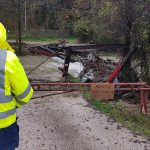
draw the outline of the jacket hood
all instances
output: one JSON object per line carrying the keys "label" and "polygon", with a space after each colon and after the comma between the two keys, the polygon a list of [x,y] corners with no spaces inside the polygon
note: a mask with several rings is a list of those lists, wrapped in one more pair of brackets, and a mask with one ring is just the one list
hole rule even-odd
{"label": "jacket hood", "polygon": [[9,50],[13,52],[14,52],[13,48],[11,47],[7,41],[7,35],[6,30],[3,24],[1,22],[0,24],[0,49]]}

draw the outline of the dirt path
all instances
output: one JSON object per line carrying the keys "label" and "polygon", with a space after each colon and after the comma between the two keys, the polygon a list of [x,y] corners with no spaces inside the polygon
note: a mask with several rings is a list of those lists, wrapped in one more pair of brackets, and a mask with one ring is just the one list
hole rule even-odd
{"label": "dirt path", "polygon": [[[103,114],[96,110],[77,92],[73,93],[65,94],[50,97],[46,97],[42,99],[31,100],[29,104],[22,109],[18,110],[18,114],[19,118],[18,122],[20,126],[20,146],[18,150],[150,150],[150,142],[143,137],[134,134],[130,131],[124,128],[119,124],[112,119]],[[38,78],[39,77],[48,78],[50,67],[52,60],[50,60],[40,67],[39,70],[35,71],[30,77]],[[34,65],[44,59],[43,57],[35,56],[27,56],[22,59],[22,63],[23,62],[27,71],[31,69]],[[51,76],[55,74],[55,78],[60,79],[61,77],[58,72],[54,70],[56,67],[56,65]],[[35,92],[35,96],[45,94],[42,92]],[[27,63],[28,58],[32,59],[32,62]]]}

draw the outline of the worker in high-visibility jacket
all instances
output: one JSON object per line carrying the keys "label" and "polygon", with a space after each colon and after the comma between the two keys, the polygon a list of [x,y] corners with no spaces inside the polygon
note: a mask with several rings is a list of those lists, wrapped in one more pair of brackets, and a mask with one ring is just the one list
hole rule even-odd
{"label": "worker in high-visibility jacket", "polygon": [[14,51],[11,47],[6,40],[7,34],[6,36],[6,31],[3,25],[0,22],[0,150],[15,150],[16,146],[17,148],[19,144],[19,128],[16,121],[16,108],[20,108],[24,105],[28,103],[31,98],[33,94],[33,90],[29,82],[22,65],[19,60],[17,56],[15,55]]}

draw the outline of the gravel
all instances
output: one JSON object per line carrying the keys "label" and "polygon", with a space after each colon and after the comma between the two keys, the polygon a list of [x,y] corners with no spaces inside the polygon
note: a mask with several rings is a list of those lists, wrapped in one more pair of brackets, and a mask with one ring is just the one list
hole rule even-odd
{"label": "gravel", "polygon": [[[31,100],[27,106],[25,106],[21,109],[17,110],[18,117],[18,123],[20,127],[20,145],[18,150],[150,150],[150,141],[143,137],[135,134],[110,118],[104,114],[97,110],[92,106],[83,98],[79,92],[71,93],[53,96]],[[25,66],[26,70],[31,70],[32,66],[41,61],[39,56],[27,56],[21,58],[21,60]],[[44,69],[48,70],[49,63],[51,63],[50,59],[46,64],[41,66],[38,70],[44,70],[43,67],[48,67]],[[46,73],[38,71],[38,76],[42,77],[48,76],[47,72]],[[52,92],[35,92],[34,96],[46,94]],[[32,64],[27,64],[29,58],[32,58]],[[59,76],[60,72],[56,71],[55,74]],[[32,78],[36,76],[31,75]]]}

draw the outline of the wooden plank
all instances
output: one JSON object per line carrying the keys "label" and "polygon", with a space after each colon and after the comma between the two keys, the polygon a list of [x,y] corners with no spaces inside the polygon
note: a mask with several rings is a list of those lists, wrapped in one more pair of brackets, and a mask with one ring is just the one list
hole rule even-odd
{"label": "wooden plank", "polygon": [[129,49],[130,48],[129,44],[88,44],[84,45],[79,45],[64,47],[64,49],[68,48],[66,49],[70,48],[70,50],[77,50],[75,51],[82,50],[89,50],[89,49],[93,50],[97,49],[96,50],[106,49],[110,49],[111,50],[115,48],[115,49],[118,48],[125,49],[125,48]]}
{"label": "wooden plank", "polygon": [[94,100],[101,100],[101,101],[105,100],[105,101],[114,99],[115,87],[115,85],[110,83],[93,83],[92,85],[91,83],[90,95],[91,93],[91,98]]}

